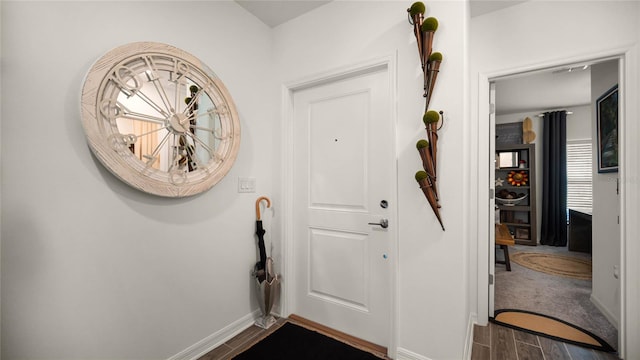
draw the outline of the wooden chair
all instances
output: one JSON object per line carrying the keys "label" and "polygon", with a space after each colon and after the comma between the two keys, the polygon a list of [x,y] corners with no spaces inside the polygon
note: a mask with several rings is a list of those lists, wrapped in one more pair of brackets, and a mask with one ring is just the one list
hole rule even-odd
{"label": "wooden chair", "polygon": [[507,271],[511,271],[510,261],[509,256],[508,247],[514,245],[515,243],[514,239],[510,233],[508,227],[504,224],[495,224],[495,244],[500,246],[503,251],[505,260],[501,261],[496,260],[496,263],[505,264]]}

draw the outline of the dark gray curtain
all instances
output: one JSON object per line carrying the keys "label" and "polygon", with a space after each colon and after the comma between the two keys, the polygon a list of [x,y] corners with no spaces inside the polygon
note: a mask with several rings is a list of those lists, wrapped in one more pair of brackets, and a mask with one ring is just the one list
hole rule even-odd
{"label": "dark gray curtain", "polygon": [[555,246],[567,246],[567,186],[566,163],[566,111],[557,111],[544,113],[543,136],[543,184],[542,216],[541,223],[541,244]]}

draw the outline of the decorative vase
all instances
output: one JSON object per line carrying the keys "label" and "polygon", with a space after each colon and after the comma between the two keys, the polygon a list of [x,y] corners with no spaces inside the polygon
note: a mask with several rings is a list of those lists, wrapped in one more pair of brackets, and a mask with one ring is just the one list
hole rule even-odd
{"label": "decorative vase", "polygon": [[280,291],[280,276],[273,273],[273,263],[271,258],[268,258],[267,263],[267,274],[266,279],[261,279],[256,270],[254,273],[254,278],[256,286],[256,291],[258,303],[262,314],[255,322],[255,325],[264,329],[267,329],[276,323],[277,319],[271,313],[274,304],[279,299]]}

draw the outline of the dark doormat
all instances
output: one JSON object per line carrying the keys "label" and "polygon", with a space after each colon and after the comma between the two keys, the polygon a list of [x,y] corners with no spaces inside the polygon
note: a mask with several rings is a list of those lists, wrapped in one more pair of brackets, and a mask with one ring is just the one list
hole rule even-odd
{"label": "dark doormat", "polygon": [[336,360],[380,360],[380,358],[370,353],[351,346],[347,344],[306,328],[287,322],[274,332],[258,342],[242,353],[232,359],[239,360],[325,360],[329,359]]}
{"label": "dark doormat", "polygon": [[550,316],[523,310],[507,309],[495,310],[495,317],[491,321],[499,325],[564,342],[605,352],[615,352],[615,350],[605,341],[594,334],[586,330],[562,320]]}

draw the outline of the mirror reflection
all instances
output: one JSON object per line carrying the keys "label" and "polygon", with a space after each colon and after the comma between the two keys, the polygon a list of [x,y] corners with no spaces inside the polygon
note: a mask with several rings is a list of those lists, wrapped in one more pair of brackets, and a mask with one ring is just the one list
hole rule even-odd
{"label": "mirror reflection", "polygon": [[211,162],[218,162],[222,158],[217,152],[224,137],[220,116],[225,113],[224,106],[218,107],[210,95],[202,85],[197,72],[184,63],[182,68],[177,64],[167,64],[163,67],[156,59],[139,59],[116,68],[114,75],[113,97],[104,105],[120,138],[116,141],[119,146],[124,146],[147,167],[171,173],[189,173],[205,167]]}

